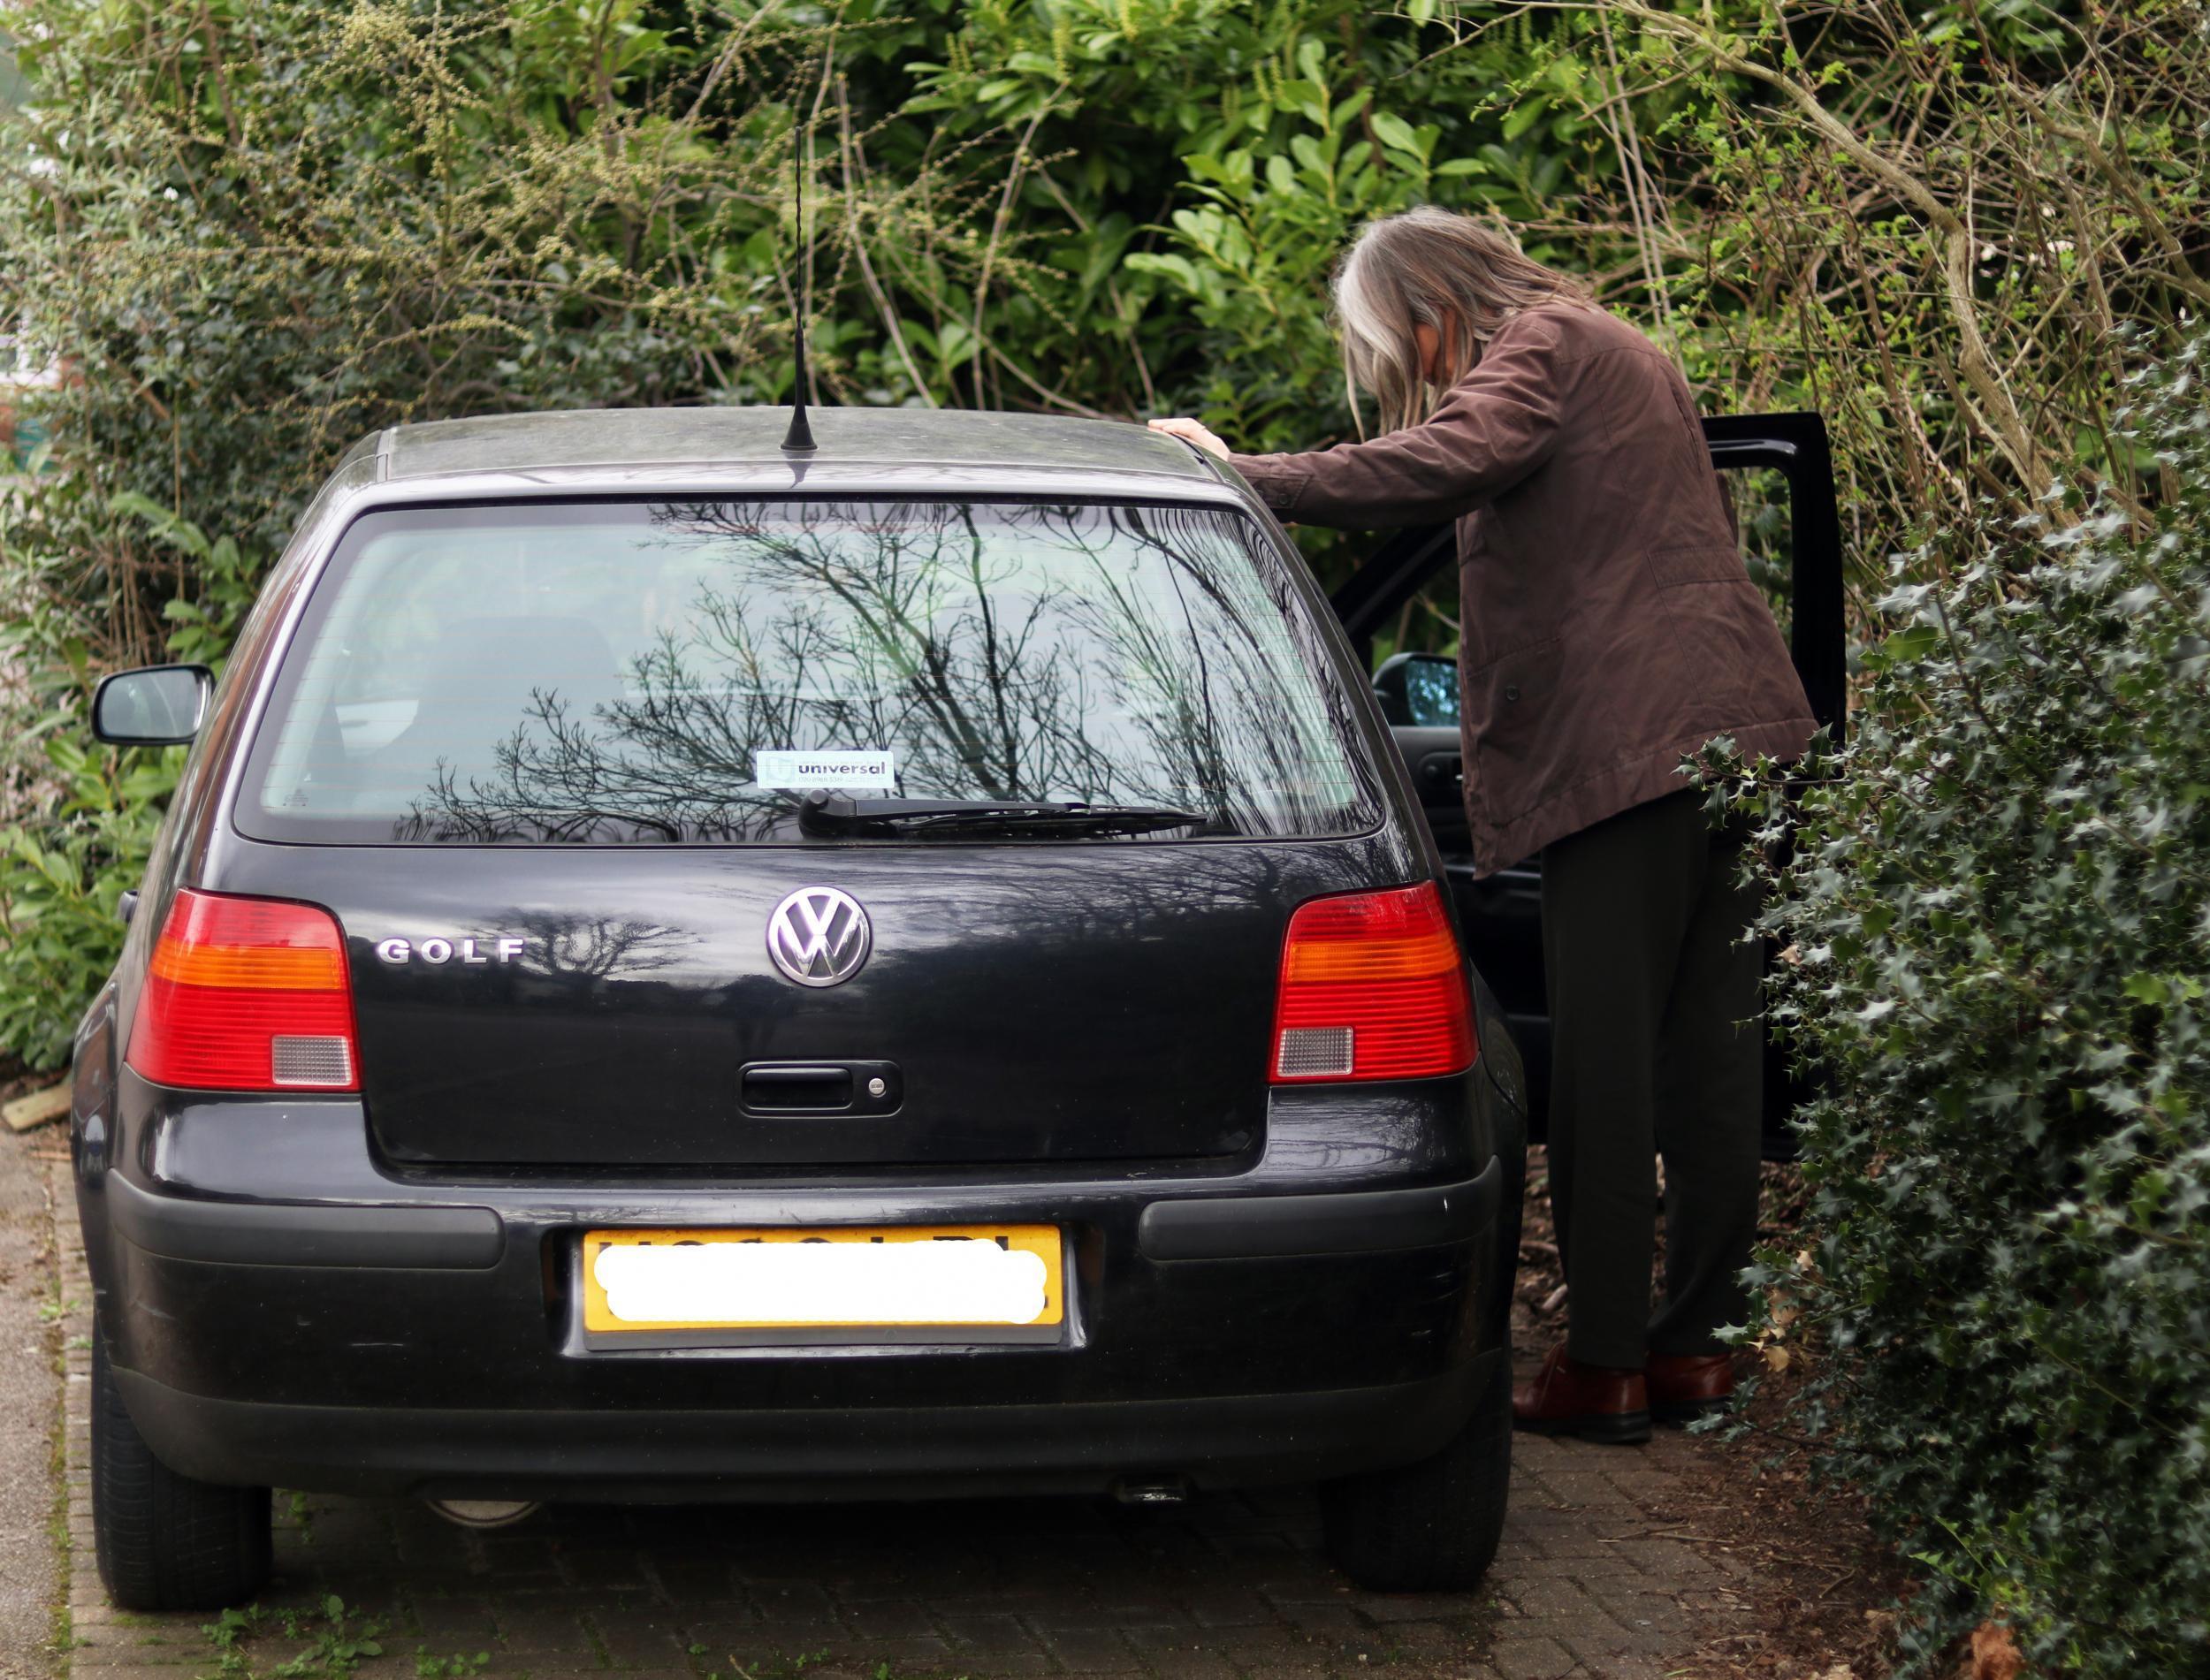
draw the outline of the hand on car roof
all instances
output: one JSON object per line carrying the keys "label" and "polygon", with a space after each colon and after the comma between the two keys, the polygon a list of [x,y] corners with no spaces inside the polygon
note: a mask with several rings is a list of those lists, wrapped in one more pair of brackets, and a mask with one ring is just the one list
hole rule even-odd
{"label": "hand on car roof", "polygon": [[1147,422],[1149,430],[1178,437],[1223,459],[1228,458],[1232,452],[1224,442],[1197,419],[1187,417],[1155,418]]}

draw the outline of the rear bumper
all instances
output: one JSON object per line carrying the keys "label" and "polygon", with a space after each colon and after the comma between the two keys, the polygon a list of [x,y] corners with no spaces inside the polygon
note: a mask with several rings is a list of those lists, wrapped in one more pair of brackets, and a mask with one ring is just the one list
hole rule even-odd
{"label": "rear bumper", "polygon": [[179,1196],[141,1187],[118,1173],[103,1182],[109,1219],[117,1235],[149,1256],[211,1265],[478,1270],[497,1266],[507,1247],[504,1221],[491,1207],[225,1201]]}
{"label": "rear bumper", "polygon": [[681,1502],[805,1501],[1105,1492],[1124,1478],[1185,1478],[1193,1486],[1248,1486],[1322,1479],[1422,1457],[1438,1449],[1465,1420],[1500,1349],[1430,1379],[1376,1387],[1111,1403],[790,1410],[736,1413],[717,1410],[583,1411],[296,1406],[217,1400],[181,1393],[134,1372],[116,1373],[133,1418],[164,1462],[203,1481],[375,1495]]}
{"label": "rear bumper", "polygon": [[[109,1217],[118,1235],[150,1256],[202,1264],[309,1267],[482,1270],[498,1266],[507,1245],[505,1222],[495,1210],[483,1206],[225,1201],[164,1194],[114,1174],[105,1180]],[[1283,1258],[1389,1251],[1467,1242],[1494,1222],[1505,1174],[1494,1157],[1480,1174],[1463,1182],[1401,1190],[1290,1196],[1207,1196],[1145,1202],[1137,1220],[1138,1250],[1154,1262]]]}
{"label": "rear bumper", "polygon": [[1272,1197],[1206,1197],[1150,1202],[1138,1220],[1138,1246],[1144,1256],[1155,1261],[1207,1260],[1384,1252],[1470,1242],[1495,1222],[1505,1176],[1501,1162],[1492,1156],[1480,1174],[1463,1182],[1398,1190]]}
{"label": "rear bumper", "polygon": [[[1200,1486],[1312,1479],[1424,1456],[1460,1423],[1502,1339],[1510,1278],[1493,1235],[1506,1174],[1490,1149],[1479,1077],[1359,1093],[1360,1127],[1318,1095],[1276,1105],[1263,1157],[1234,1170],[942,1174],[655,1180],[400,1174],[372,1158],[357,1103],[214,1100],[154,1091],[125,1073],[113,1146],[80,1127],[80,1206],[110,1363],[134,1418],[164,1461],[204,1480],[317,1490],[485,1497],[768,1498],[1102,1488],[1122,1476],[1181,1476]],[[585,1345],[579,1304],[583,1233],[592,1228],[973,1223],[1051,1223],[1065,1233],[1067,1320],[1057,1342],[675,1347]]]}

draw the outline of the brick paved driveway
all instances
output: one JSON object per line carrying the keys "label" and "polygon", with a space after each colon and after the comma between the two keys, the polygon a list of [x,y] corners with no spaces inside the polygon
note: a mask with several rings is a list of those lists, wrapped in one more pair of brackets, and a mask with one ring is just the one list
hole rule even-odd
{"label": "brick paved driveway", "polygon": [[[1659,1676],[1688,1641],[1690,1622],[1729,1612],[1728,1555],[1669,1530],[1664,1509],[1687,1448],[1673,1435],[1641,1452],[1520,1438],[1504,1550],[1481,1593],[1431,1597],[1373,1595],[1352,1588],[1320,1555],[1317,1508],[1308,1493],[1213,1497],[1161,1511],[1056,1500],[850,1508],[553,1509],[510,1531],[469,1533],[408,1502],[278,1497],[278,1577],[255,1627],[238,1637],[228,1669],[201,1615],[137,1618],[109,1609],[94,1568],[87,1489],[89,1295],[62,1167],[54,1183],[70,1350],[65,1390],[72,1680],[179,1680],[202,1675],[268,1675],[301,1653],[329,1652],[373,1618],[385,1654],[358,1661],[362,1680],[468,1674],[537,1680],[618,1672],[652,1680],[918,1676],[1151,1675],[1178,1677],[1398,1675],[1518,1680],[1552,1676]],[[321,1608],[331,1594],[344,1600],[341,1628]],[[327,1662],[299,1670],[306,1677],[345,1673]]]}

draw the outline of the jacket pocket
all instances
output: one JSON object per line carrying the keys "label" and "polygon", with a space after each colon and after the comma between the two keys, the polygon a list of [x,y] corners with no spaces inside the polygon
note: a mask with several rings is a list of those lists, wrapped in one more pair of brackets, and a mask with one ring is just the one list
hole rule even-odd
{"label": "jacket pocket", "polygon": [[1687,584],[1726,582],[1744,580],[1749,576],[1743,557],[1731,545],[1706,542],[1651,547],[1644,551],[1645,561],[1653,583],[1663,589]]}
{"label": "jacket pocket", "polygon": [[1555,636],[1523,645],[1466,674],[1468,732],[1476,756],[1478,783],[1496,822],[1509,823],[1535,802],[1557,751],[1553,715],[1561,682],[1562,643]]}
{"label": "jacket pocket", "polygon": [[1668,589],[1664,596],[1665,613],[1673,635],[1674,665],[1680,683],[1676,717],[1682,730],[1714,730],[1770,720],[1751,716],[1751,700],[1776,670],[1793,675],[1786,648],[1760,593],[1743,574],[1730,578]]}

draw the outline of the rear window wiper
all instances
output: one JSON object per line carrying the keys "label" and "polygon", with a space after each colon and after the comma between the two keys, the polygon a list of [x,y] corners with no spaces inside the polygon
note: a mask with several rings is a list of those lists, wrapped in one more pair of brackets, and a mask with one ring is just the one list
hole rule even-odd
{"label": "rear window wiper", "polygon": [[1115,834],[1137,834],[1185,827],[1214,833],[1227,832],[1212,816],[1164,806],[1101,805],[1076,802],[863,798],[818,791],[806,794],[798,807],[801,832],[819,836],[925,838],[1008,833],[1076,838]]}

